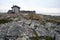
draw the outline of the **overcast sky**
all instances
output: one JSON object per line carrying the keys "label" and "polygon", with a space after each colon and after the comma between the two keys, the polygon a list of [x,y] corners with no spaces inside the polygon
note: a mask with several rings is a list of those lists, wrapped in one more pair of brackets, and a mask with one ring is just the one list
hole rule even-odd
{"label": "overcast sky", "polygon": [[0,12],[4,11],[3,12],[10,10],[8,9],[12,9],[10,8],[14,5],[18,5],[17,6],[21,7],[21,10],[34,10],[38,13],[46,14],[55,15],[60,15],[60,0],[0,0]]}

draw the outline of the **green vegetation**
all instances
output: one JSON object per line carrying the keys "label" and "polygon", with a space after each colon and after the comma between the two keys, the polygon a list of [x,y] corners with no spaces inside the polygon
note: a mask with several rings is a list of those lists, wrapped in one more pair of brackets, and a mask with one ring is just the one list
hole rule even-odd
{"label": "green vegetation", "polygon": [[36,37],[32,37],[31,40],[37,40],[41,39],[50,40],[54,40],[54,38],[50,36],[45,37],[43,36],[38,36],[35,31]]}
{"label": "green vegetation", "polygon": [[46,22],[42,20],[40,23],[43,25],[45,25]]}
{"label": "green vegetation", "polygon": [[34,25],[35,29],[39,26],[35,25]]}
{"label": "green vegetation", "polygon": [[54,40],[54,38],[52,37],[46,37],[45,40]]}
{"label": "green vegetation", "polygon": [[33,38],[33,40],[38,40],[38,36],[37,32],[33,29],[33,31],[36,37]]}
{"label": "green vegetation", "polygon": [[38,40],[38,35],[36,31],[34,30],[39,26],[35,25],[34,24],[35,29],[32,29],[35,35],[36,36],[32,39],[34,40]]}
{"label": "green vegetation", "polygon": [[13,20],[10,19],[1,19],[0,21],[0,25],[1,24],[7,23]]}
{"label": "green vegetation", "polygon": [[51,17],[47,17],[46,20],[48,22],[59,23],[60,25],[60,17],[50,16]]}
{"label": "green vegetation", "polygon": [[36,14],[29,14],[29,18],[32,20],[37,20],[38,21],[43,25],[45,25],[46,21],[42,19],[42,17],[40,15]]}
{"label": "green vegetation", "polygon": [[36,14],[29,14],[28,17],[29,15],[29,19],[34,20],[41,21],[42,19],[42,17],[40,15]]}

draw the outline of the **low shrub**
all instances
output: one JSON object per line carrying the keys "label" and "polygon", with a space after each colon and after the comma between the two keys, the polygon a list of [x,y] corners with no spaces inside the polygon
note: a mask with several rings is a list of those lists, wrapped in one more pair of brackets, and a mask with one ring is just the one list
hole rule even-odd
{"label": "low shrub", "polygon": [[1,19],[0,21],[0,25],[1,24],[7,23],[13,20],[10,19]]}

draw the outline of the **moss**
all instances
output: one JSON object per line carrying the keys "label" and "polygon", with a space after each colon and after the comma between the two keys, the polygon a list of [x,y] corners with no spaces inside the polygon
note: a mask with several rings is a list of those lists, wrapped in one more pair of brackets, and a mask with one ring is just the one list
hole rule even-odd
{"label": "moss", "polygon": [[35,36],[33,40],[38,40],[38,35],[36,31],[34,29],[33,31],[36,37]]}
{"label": "moss", "polygon": [[39,26],[35,25],[34,25],[35,29]]}
{"label": "moss", "polygon": [[8,19],[1,19],[0,21],[0,25],[1,24],[7,23],[13,20]]}
{"label": "moss", "polygon": [[29,14],[29,19],[34,20],[41,21],[42,19],[42,17],[40,15],[36,14]]}
{"label": "moss", "polygon": [[54,38],[52,37],[46,37],[45,40],[54,40]]}
{"label": "moss", "polygon": [[44,21],[39,22],[43,25],[45,25],[46,22]]}
{"label": "moss", "polygon": [[45,37],[47,36],[39,36],[34,32],[36,35],[36,37],[32,37],[31,40],[37,40],[41,39],[50,40],[54,40],[54,38],[50,36]]}
{"label": "moss", "polygon": [[50,19],[46,19],[48,23],[49,22],[58,23],[60,23],[60,19],[54,18]]}

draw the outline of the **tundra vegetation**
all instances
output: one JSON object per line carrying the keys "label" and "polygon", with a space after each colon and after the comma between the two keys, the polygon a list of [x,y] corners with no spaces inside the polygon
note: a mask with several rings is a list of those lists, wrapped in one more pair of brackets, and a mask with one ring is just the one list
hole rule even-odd
{"label": "tundra vegetation", "polygon": [[[59,24],[60,23],[60,19],[57,19],[57,18],[52,18],[52,19],[48,17],[49,18],[49,20],[48,19],[44,20],[42,18],[42,17],[36,14],[29,14],[29,19],[31,19],[31,20],[36,20],[39,21],[42,25],[45,25],[46,22],[48,21],[48,22],[57,23]],[[33,38],[33,40],[38,40],[39,39],[39,37],[36,31],[33,29],[33,31],[36,37]],[[43,37],[45,40],[54,40],[54,37],[48,36],[48,37]],[[37,25],[34,25],[35,29],[38,27]],[[47,21],[46,20],[47,20]],[[41,37],[41,36],[40,36]]]}
{"label": "tundra vegetation", "polygon": [[[52,17],[54,18],[46,17],[49,18],[49,19],[44,20],[40,15],[36,14],[28,14],[28,19],[35,20],[39,22],[41,22],[39,23],[45,26],[46,21],[47,22],[58,23],[59,24],[60,23],[60,19],[59,19]],[[32,39],[35,40],[39,40],[39,38],[42,38],[46,40],[54,40],[54,38],[50,36],[45,36],[47,37],[42,36],[38,36],[38,33],[36,32],[36,28],[40,26],[34,25],[34,29],[32,29],[35,35],[36,36]],[[17,22],[18,20],[19,22],[21,17],[19,15],[18,17],[14,17],[11,19],[10,18],[2,19],[0,20],[0,24],[8,23],[9,22],[14,21],[12,19],[17,19],[18,18]],[[49,31],[47,27],[46,29],[48,31]],[[52,27],[53,30],[55,27]],[[29,27],[31,24],[30,22]],[[24,27],[24,22],[23,25]],[[23,17],[22,16],[22,18],[23,18]],[[25,18],[24,17],[24,19],[25,19]]]}
{"label": "tundra vegetation", "polygon": [[10,19],[1,19],[0,21],[0,25],[1,24],[7,23],[13,21]]}

